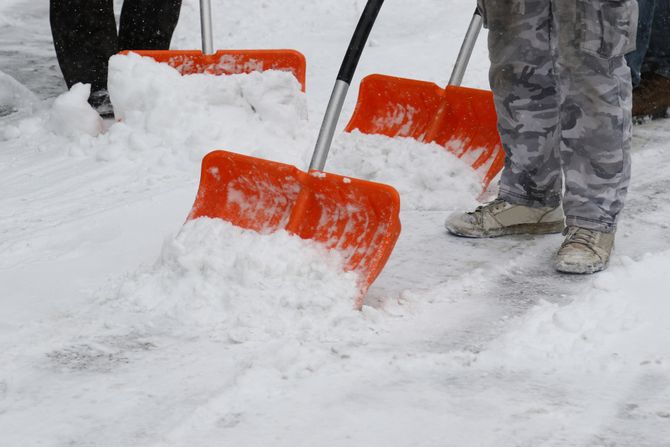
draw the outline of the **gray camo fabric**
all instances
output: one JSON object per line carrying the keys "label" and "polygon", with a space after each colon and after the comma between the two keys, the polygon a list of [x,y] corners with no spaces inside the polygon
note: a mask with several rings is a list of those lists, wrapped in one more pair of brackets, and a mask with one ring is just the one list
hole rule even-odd
{"label": "gray camo fabric", "polygon": [[500,197],[511,203],[535,207],[556,206],[562,201],[568,225],[608,232],[615,231],[618,216],[622,209],[630,180],[630,152],[632,132],[632,97],[631,74],[623,55],[634,49],[638,10],[636,0],[478,0],[478,5],[489,30],[490,80],[498,116],[498,126],[507,157],[500,183]]}

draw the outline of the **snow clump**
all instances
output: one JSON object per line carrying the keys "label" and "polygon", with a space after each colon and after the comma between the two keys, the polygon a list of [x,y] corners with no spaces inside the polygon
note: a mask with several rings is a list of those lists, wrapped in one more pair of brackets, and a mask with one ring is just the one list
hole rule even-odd
{"label": "snow clump", "polygon": [[50,114],[48,125],[50,130],[59,135],[76,137],[78,135],[86,134],[94,137],[100,134],[103,130],[103,121],[97,112],[88,104],[88,99],[91,89],[91,85],[78,83],[73,86],[69,91],[59,96],[54,102]]}
{"label": "snow clump", "polygon": [[118,309],[137,313],[140,321],[167,329],[182,327],[187,333],[199,329],[210,330],[234,342],[253,340],[266,340],[279,337],[328,338],[334,329],[348,319],[358,319],[353,308],[358,291],[356,273],[344,272],[342,258],[335,251],[328,251],[314,243],[281,231],[262,236],[255,232],[237,227],[221,219],[201,218],[187,222],[179,234],[165,243],[162,255],[153,268],[135,275],[121,286],[117,297],[110,303]]}
{"label": "snow clump", "polygon": [[10,76],[0,70],[0,117],[20,110],[31,109],[38,103],[38,99],[30,90]]}
{"label": "snow clump", "polygon": [[157,157],[162,164],[184,165],[185,158],[192,163],[199,163],[205,154],[216,148],[295,164],[303,155],[295,141],[304,134],[307,115],[306,98],[294,76],[288,72],[271,71],[222,76],[203,73],[183,76],[169,65],[133,53],[111,57],[109,68],[109,91],[117,119],[121,121],[109,129],[111,149],[106,150],[105,158],[117,158],[125,154],[131,158],[153,159]]}

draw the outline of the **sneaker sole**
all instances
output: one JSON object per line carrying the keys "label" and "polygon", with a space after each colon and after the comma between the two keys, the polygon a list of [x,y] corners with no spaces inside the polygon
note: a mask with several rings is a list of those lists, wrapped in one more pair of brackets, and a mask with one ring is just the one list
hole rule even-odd
{"label": "sneaker sole", "polygon": [[600,272],[606,270],[608,266],[607,264],[601,264],[586,266],[578,264],[564,263],[555,263],[554,267],[558,272],[567,274],[578,275],[588,275]]}
{"label": "sneaker sole", "polygon": [[522,224],[493,229],[489,231],[483,231],[471,230],[467,231],[456,228],[451,228],[445,224],[445,227],[449,233],[460,237],[473,238],[491,238],[514,235],[537,235],[561,233],[565,227],[563,221],[557,222],[530,224]]}

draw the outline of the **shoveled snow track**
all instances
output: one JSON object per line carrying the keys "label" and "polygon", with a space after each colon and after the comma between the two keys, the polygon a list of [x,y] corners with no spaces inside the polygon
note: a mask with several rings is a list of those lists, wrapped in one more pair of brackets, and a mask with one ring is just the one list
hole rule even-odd
{"label": "shoveled snow track", "polygon": [[[478,354],[488,350],[542,300],[567,305],[593,287],[594,278],[555,275],[549,263],[561,236],[523,237],[479,241],[446,236],[441,223],[447,211],[403,211],[403,236],[388,266],[371,291],[364,317],[371,331],[316,343],[299,339],[232,343],[220,332],[209,330],[175,333],[160,327],[139,332],[122,324],[105,325],[95,297],[122,281],[116,277],[128,274],[157,259],[162,238],[179,228],[193,198],[196,176],[154,177],[149,181],[129,163],[126,175],[111,175],[118,168],[62,154],[10,152],[0,143],[0,291],[0,434],[7,445],[100,446],[318,445],[477,446],[631,446],[668,447],[670,436],[669,378],[667,358],[632,371],[555,371],[491,366],[480,361]],[[670,121],[660,121],[636,126],[634,180],[621,229],[613,267],[668,248],[669,182],[665,167],[670,164]],[[54,87],[51,79],[24,82],[46,98]],[[44,5],[20,9],[44,24]],[[310,88],[327,91],[331,79],[324,75]],[[11,73],[23,82],[21,64]],[[35,52],[48,54],[43,41]],[[30,29],[38,28],[34,22],[24,21]],[[469,13],[470,3],[460,2]]]}
{"label": "shoveled snow track", "polygon": [[0,69],[11,76],[22,81],[25,86],[42,99],[53,97],[62,92],[66,87],[59,70],[53,49],[48,18],[48,5],[38,2],[27,2],[12,0],[6,0],[7,4],[0,13]]}
{"label": "shoveled snow track", "polygon": [[[550,267],[551,254],[562,238],[555,236],[478,241],[448,237],[441,228],[443,212],[407,212],[404,216],[404,235],[391,262],[371,293],[371,302],[385,308],[384,324],[374,326],[381,333],[353,343],[333,341],[309,355],[310,346],[265,343],[234,345],[211,339],[212,334],[194,334],[190,339],[163,334],[81,335],[87,323],[64,316],[22,326],[2,343],[3,369],[0,432],[12,435],[6,439],[32,445],[49,438],[47,445],[208,445],[215,440],[247,445],[407,445],[428,446],[447,445],[590,446],[613,445],[665,446],[668,438],[668,375],[656,372],[636,375],[562,375],[557,377],[476,367],[469,354],[483,350],[490,340],[505,332],[509,320],[528,311],[539,299],[566,303],[589,285],[592,279],[556,275]],[[668,242],[661,223],[655,222],[653,212],[642,220],[630,215],[623,223],[628,229],[618,248],[629,256],[636,257],[652,248],[646,237],[653,234]],[[631,196],[629,210],[656,206],[660,215],[668,197],[663,176],[648,175]],[[655,149],[636,149],[637,169],[652,169],[665,155]],[[263,358],[274,358],[281,349],[286,351],[286,365],[263,364]],[[34,430],[38,408],[42,430]],[[111,204],[104,215],[115,215]]]}

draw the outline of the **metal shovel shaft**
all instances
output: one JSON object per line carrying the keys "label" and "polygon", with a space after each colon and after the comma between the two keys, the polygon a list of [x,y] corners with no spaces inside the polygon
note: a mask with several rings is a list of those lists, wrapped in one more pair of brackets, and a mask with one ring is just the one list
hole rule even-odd
{"label": "metal shovel shaft", "polygon": [[468,65],[483,24],[483,19],[478,9],[476,9],[469,26],[465,37],[461,47],[450,79],[448,85],[459,86],[461,85]]}
{"label": "metal shovel shaft", "polygon": [[309,168],[310,171],[314,170],[323,171],[325,167],[326,161],[341,113],[348,90],[351,85],[341,80],[337,80],[331,96],[319,134],[315,148]]}
{"label": "metal shovel shaft", "polygon": [[324,171],[326,160],[331,146],[335,131],[349,87],[367,40],[381,8],[384,0],[368,0],[350,43],[339,72],[324,118],[309,168],[309,170]]}
{"label": "metal shovel shaft", "polygon": [[213,28],[212,23],[211,0],[200,0],[201,31],[202,37],[202,44],[203,54],[208,55],[214,54],[213,41]]}
{"label": "metal shovel shaft", "polygon": [[[478,37],[482,28],[483,23],[483,19],[478,7],[474,13],[459,52],[452,74],[445,92],[449,89],[450,86],[460,87]],[[440,131],[448,109],[451,106],[448,101],[443,100],[428,130],[423,139],[424,142],[433,142]]]}

